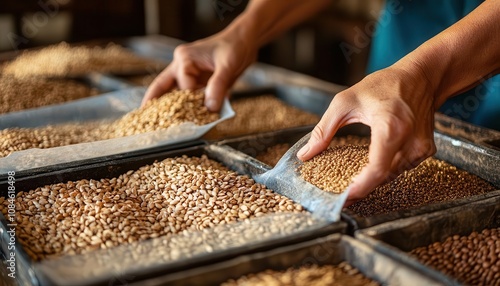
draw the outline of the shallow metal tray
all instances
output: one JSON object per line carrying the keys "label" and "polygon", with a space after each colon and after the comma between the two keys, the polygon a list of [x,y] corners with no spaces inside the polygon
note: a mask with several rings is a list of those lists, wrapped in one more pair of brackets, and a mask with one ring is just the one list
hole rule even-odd
{"label": "shallow metal tray", "polygon": [[[314,224],[310,227],[295,231],[292,235],[269,238],[258,238],[250,243],[210,253],[203,253],[181,260],[172,260],[167,263],[163,262],[157,265],[145,264],[141,259],[146,259],[155,253],[155,248],[149,248],[152,241],[161,241],[162,238],[153,239],[134,244],[124,245],[106,250],[96,250],[85,255],[65,256],[52,260],[46,260],[39,262],[33,262],[27,255],[17,240],[16,246],[17,270],[20,285],[108,285],[109,281],[114,281],[118,279],[129,279],[128,282],[139,281],[143,279],[154,277],[160,274],[171,273],[213,263],[240,255],[270,249],[280,246],[307,240],[318,236],[345,231],[347,225],[343,222],[333,223],[322,223],[318,225]],[[196,146],[190,148],[143,155],[137,157],[117,159],[85,166],[71,168],[17,179],[15,183],[16,192],[27,191],[43,185],[80,179],[97,179],[116,176],[123,173],[166,158],[182,155],[199,156],[205,154],[210,157],[216,158],[230,168],[242,172],[253,170],[266,170],[256,161],[250,160],[229,154],[226,148],[210,148],[210,146]],[[8,237],[6,233],[8,221],[1,214],[0,231],[2,239],[1,249],[4,255],[8,254],[7,245]],[[148,252],[143,252],[136,256],[142,258],[134,261],[132,266],[124,262],[130,259],[131,255],[147,243]],[[0,182],[0,195],[6,197],[8,182]],[[96,278],[86,275],[92,270],[102,271]],[[118,273],[109,269],[116,266],[123,267]]]}
{"label": "shallow metal tray", "polygon": [[459,138],[464,141],[468,141],[476,144],[488,149],[489,148],[496,150],[500,152],[500,131],[495,130],[481,127],[455,118],[450,117],[440,113],[436,113],[435,118],[435,125],[436,129],[450,136]]}
{"label": "shallow metal tray", "polygon": [[266,252],[256,253],[251,255],[241,256],[231,260],[208,266],[194,269],[144,281],[139,284],[148,286],[157,285],[218,285],[230,279],[236,279],[244,275],[261,272],[270,269],[279,271],[292,267],[299,267],[303,265],[317,264],[321,265],[330,264],[337,264],[344,260],[355,267],[366,276],[384,285],[446,285],[451,283],[446,277],[434,271],[422,267],[399,262],[380,252],[375,248],[367,245],[348,236],[337,234],[327,236],[301,243],[283,247]]}
{"label": "shallow metal tray", "polygon": [[[488,148],[484,148],[473,143],[454,138],[437,131],[434,134],[437,151],[434,157],[447,162],[461,169],[478,176],[494,185],[497,189],[500,188],[500,174],[497,167],[500,166],[500,153]],[[389,221],[409,217],[466,204],[489,197],[500,195],[500,190],[496,190],[488,193],[463,199],[432,204],[369,217],[362,217],[347,209],[342,212],[342,217],[349,225],[349,232],[368,227]],[[224,144],[249,155],[254,157],[258,154],[264,151],[269,147],[281,143],[290,143],[292,146],[296,141],[309,132],[311,128],[304,127],[269,133],[252,136],[247,136],[219,142],[218,144]],[[369,136],[369,129],[363,125],[349,125],[338,131],[337,136],[355,135],[360,136]]]}
{"label": "shallow metal tray", "polygon": [[426,246],[435,242],[442,242],[448,237],[455,235],[468,235],[474,231],[481,231],[487,228],[500,227],[500,196],[496,196],[457,207],[418,216],[385,223],[355,232],[355,237],[368,244],[380,251],[398,260],[416,267],[428,268],[406,253],[418,247]]}

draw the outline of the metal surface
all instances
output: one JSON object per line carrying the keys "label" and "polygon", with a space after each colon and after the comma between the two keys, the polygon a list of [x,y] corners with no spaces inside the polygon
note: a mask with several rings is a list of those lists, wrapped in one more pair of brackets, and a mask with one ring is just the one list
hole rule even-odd
{"label": "metal surface", "polygon": [[403,219],[385,223],[355,232],[355,237],[368,244],[380,251],[398,260],[416,267],[428,268],[406,253],[418,247],[426,246],[435,242],[442,242],[448,237],[455,235],[468,235],[474,231],[481,231],[487,228],[500,227],[500,196],[496,196],[457,207],[424,215]]}
{"label": "metal surface", "polygon": [[319,238],[309,241],[268,251],[240,257],[224,262],[152,279],[134,285],[142,285],[146,286],[161,285],[218,285],[230,279],[236,279],[244,275],[261,272],[269,269],[278,270],[284,270],[291,267],[299,267],[303,265],[317,264],[322,265],[339,263],[344,260],[355,267],[366,276],[384,285],[453,285],[452,281],[441,275],[431,270],[406,264],[393,259],[374,248],[344,235],[335,234],[325,237]]}
{"label": "metal surface", "polygon": [[[476,175],[489,182],[497,188],[500,188],[500,173],[498,172],[500,164],[500,152],[482,147],[471,143],[454,138],[436,131],[434,134],[437,151],[434,157],[445,161],[472,174]],[[351,231],[368,227],[389,221],[409,217],[462,205],[465,205],[475,201],[494,196],[500,195],[500,190],[484,194],[463,199],[432,204],[369,217],[361,217],[348,209],[344,209],[342,217],[349,225]],[[254,157],[265,150],[269,147],[281,143],[287,143],[294,144],[297,140],[311,130],[306,127],[274,132],[252,136],[247,136],[219,142],[218,144],[225,144],[235,149]],[[337,136],[355,135],[360,136],[369,136],[369,130],[364,125],[350,125],[338,131]]]}
{"label": "metal surface", "polygon": [[445,115],[440,113],[436,113],[435,118],[435,126],[437,130],[450,136],[459,138],[463,141],[468,141],[474,143],[483,147],[487,149],[489,148],[494,149],[500,152],[500,131],[490,129],[474,125],[470,123],[454,118]]}
{"label": "metal surface", "polygon": [[[185,259],[169,261],[155,258],[164,242],[162,238],[152,239],[135,244],[128,244],[106,250],[97,250],[84,255],[66,256],[59,258],[35,262],[31,261],[24,251],[21,245],[17,241],[16,248],[18,274],[24,273],[20,279],[32,279],[36,272],[36,280],[42,285],[107,285],[110,281],[123,277],[132,277],[129,282],[150,278],[160,274],[170,273],[212,263],[240,255],[273,248],[280,246],[302,241],[321,235],[345,231],[345,224],[340,222],[332,224],[323,221],[313,220],[313,224],[307,227],[297,227],[291,234],[266,237],[262,236],[257,232],[253,238],[243,245],[235,245],[226,249],[216,249],[221,246],[214,243],[206,244],[216,250],[212,252],[207,250],[197,253],[190,253]],[[224,149],[213,149],[203,146],[196,146],[191,148],[146,155],[134,158],[127,158],[51,172],[22,178],[16,180],[16,189],[27,191],[43,185],[80,179],[99,179],[105,177],[112,177],[168,157],[183,155],[197,156],[204,154],[213,158],[219,158],[230,168],[241,170],[262,169],[258,162],[250,161],[232,156]],[[0,186],[1,195],[5,196],[8,184],[4,181]],[[7,223],[2,215],[1,227],[4,232],[7,228]],[[2,252],[6,254],[6,238],[2,242]],[[202,235],[193,231],[193,239]],[[264,224],[257,218],[255,224],[260,225]],[[207,232],[203,230],[203,237],[207,240]],[[239,223],[238,227],[245,227],[245,223]],[[213,230],[213,235],[217,236],[217,230]],[[236,236],[241,232],[235,231]],[[203,241],[202,245],[210,241]]]}

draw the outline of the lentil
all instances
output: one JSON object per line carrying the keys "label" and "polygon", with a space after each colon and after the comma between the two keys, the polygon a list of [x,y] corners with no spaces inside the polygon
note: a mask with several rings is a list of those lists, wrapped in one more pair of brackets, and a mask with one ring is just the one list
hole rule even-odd
{"label": "lentil", "polygon": [[417,248],[409,252],[423,263],[459,280],[462,283],[469,285],[500,285],[500,228],[494,228],[492,229],[486,229],[481,232],[473,232],[467,236],[454,235],[449,237],[443,242],[436,242],[427,246]]}
{"label": "lentil", "polygon": [[157,99],[152,100],[144,107],[130,112],[119,119],[111,122],[94,122],[79,124],[75,123],[50,126],[39,128],[8,128],[0,131],[0,157],[6,156],[13,152],[33,148],[48,148],[115,138],[160,130],[186,122],[192,122],[198,125],[202,125],[219,119],[218,113],[209,112],[207,108],[203,105],[204,95],[201,91],[194,92],[186,91],[173,91]]}
{"label": "lentil", "polygon": [[356,269],[345,262],[341,262],[338,266],[330,265],[326,265],[322,266],[314,265],[301,266],[300,268],[289,268],[284,271],[268,270],[255,274],[246,275],[236,280],[232,279],[221,284],[222,286],[245,285],[263,286],[274,285],[319,285],[336,285],[363,286],[368,285],[370,286],[379,285],[378,283],[366,277]]}
{"label": "lentil", "polygon": [[[247,176],[239,175],[204,155],[200,157],[191,157],[185,156],[166,159],[110,179],[72,181],[40,187],[28,192],[19,192],[16,198],[16,221],[18,225],[17,234],[24,249],[35,260],[64,255],[83,253],[100,248],[104,249],[122,244],[163,236],[170,236],[186,230],[199,230],[221,224],[231,223],[260,216],[269,213],[292,212],[303,212],[301,206],[255,182]],[[6,214],[8,202],[1,197],[1,211]],[[258,209],[252,210],[252,205],[257,205]]]}
{"label": "lentil", "polygon": [[288,128],[313,124],[319,121],[319,116],[307,112],[286,104],[274,96],[270,95],[262,95],[262,96],[243,98],[232,100],[231,104],[236,114],[233,118],[220,123],[204,136],[209,140],[219,139],[227,137],[234,137],[242,135],[271,131]]}

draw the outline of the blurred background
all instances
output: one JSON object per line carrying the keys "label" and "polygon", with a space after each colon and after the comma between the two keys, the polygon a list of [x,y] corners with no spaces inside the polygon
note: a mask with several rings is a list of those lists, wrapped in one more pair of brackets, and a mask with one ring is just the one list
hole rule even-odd
{"label": "blurred background", "polygon": [[[0,52],[14,51],[66,41],[72,43],[100,39],[113,39],[154,34],[160,34],[190,42],[218,32],[226,26],[245,9],[249,0],[46,0],[29,1],[9,0],[2,0],[0,7]],[[383,0],[341,0],[332,2],[331,6],[312,19],[296,27],[261,49],[258,61],[286,68],[339,84],[351,85],[363,77],[368,57],[370,38],[376,20],[383,4]]]}

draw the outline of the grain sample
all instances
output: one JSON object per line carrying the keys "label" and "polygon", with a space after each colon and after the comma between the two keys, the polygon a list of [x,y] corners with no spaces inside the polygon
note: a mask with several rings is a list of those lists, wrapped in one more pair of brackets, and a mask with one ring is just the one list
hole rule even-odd
{"label": "grain sample", "polygon": [[469,285],[500,285],[500,228],[495,228],[491,229],[486,229],[479,233],[474,232],[467,236],[462,236],[456,235],[448,237],[444,242],[436,242],[430,245],[412,250],[410,254],[418,258],[421,262],[457,279],[462,283]]}
{"label": "grain sample", "polygon": [[283,144],[278,144],[268,147],[265,151],[261,153],[256,156],[256,159],[261,161],[262,162],[271,166],[275,166],[281,158],[291,146],[290,144],[285,143]]}
{"label": "grain sample", "polygon": [[105,47],[70,46],[68,43],[62,42],[60,44],[49,46],[39,50],[26,51],[12,61],[6,64],[2,70],[3,74],[18,77],[36,76],[41,77],[57,77],[80,76],[92,72],[99,72],[122,73],[143,71],[154,64],[150,61],[139,57],[119,46],[114,44],[110,44]]}
{"label": "grain sample", "polygon": [[[303,212],[301,206],[255,182],[247,176],[239,175],[204,155],[200,157],[184,156],[166,159],[110,179],[73,181],[45,186],[26,192],[19,192],[16,198],[16,220],[18,227],[16,233],[27,253],[36,260],[62,255],[82,253],[96,249],[113,247],[122,244],[163,236],[168,236],[188,230],[198,230],[261,216],[267,213],[292,212]],[[8,202],[2,198],[2,212],[6,215]]]}
{"label": "grain sample", "polygon": [[357,286],[370,286],[381,285],[376,282],[366,277],[355,268],[346,263],[345,261],[336,266],[327,265],[322,266],[314,265],[303,266],[299,268],[289,268],[285,271],[267,270],[259,273],[246,275],[236,280],[232,279],[226,282],[221,284],[221,286],[232,286],[243,285],[266,286],[270,285],[274,286],[285,285],[309,286],[322,285]]}
{"label": "grain sample", "polygon": [[[364,217],[377,215],[435,203],[456,200],[486,193],[495,190],[494,186],[474,175],[459,169],[443,161],[433,158],[428,158],[415,168],[404,172],[391,182],[379,186],[364,199],[350,206],[349,209]],[[368,162],[368,146],[345,145],[328,149],[302,165],[299,171],[302,177],[307,181],[326,191],[337,193],[342,192],[349,184],[355,175],[357,175]]]}
{"label": "grain sample", "polygon": [[203,92],[173,91],[159,98],[149,101],[145,107],[137,109],[128,113],[121,118],[111,122],[92,122],[79,124],[75,123],[35,128],[11,128],[0,130],[0,157],[4,157],[13,152],[33,148],[48,148],[109,139],[166,129],[171,126],[175,126],[185,122],[191,122],[198,125],[203,125],[218,119],[219,113],[210,112],[203,104],[204,96]]}
{"label": "grain sample", "polygon": [[264,95],[262,96],[243,98],[232,100],[231,104],[236,114],[236,116],[219,124],[206,134],[204,138],[214,140],[229,137],[234,137],[244,135],[278,130],[287,128],[315,124],[321,119],[318,116],[288,105],[274,96],[270,95]]}
{"label": "grain sample", "polygon": [[0,76],[0,114],[17,111],[70,101],[95,95],[98,93],[96,89],[91,88],[84,84],[74,80],[50,79],[36,78],[32,77],[19,79],[11,76]]}
{"label": "grain sample", "polygon": [[330,147],[318,155],[307,161],[300,167],[300,174],[303,179],[323,190],[335,193],[342,193],[349,185],[352,180],[368,162],[368,145],[340,145],[336,147]]}
{"label": "grain sample", "polygon": [[[293,145],[286,143],[282,143],[284,144],[279,144],[273,145],[269,147],[263,152],[257,154],[256,159],[271,166],[275,166],[281,158]],[[343,145],[364,145],[370,143],[370,137],[365,137],[350,135],[346,136],[338,137],[334,137],[331,142],[329,146],[332,147]]]}

